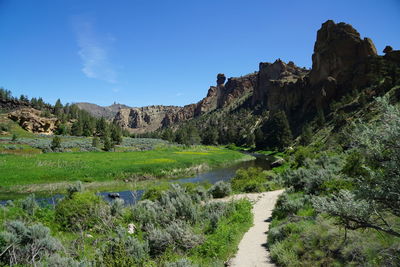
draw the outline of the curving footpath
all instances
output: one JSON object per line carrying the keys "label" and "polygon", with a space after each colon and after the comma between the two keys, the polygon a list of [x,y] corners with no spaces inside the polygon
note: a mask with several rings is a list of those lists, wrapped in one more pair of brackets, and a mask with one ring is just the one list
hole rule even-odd
{"label": "curving footpath", "polygon": [[266,247],[267,238],[267,234],[269,226],[269,221],[274,207],[278,197],[285,190],[277,190],[275,191],[252,194],[241,194],[232,196],[223,200],[226,201],[234,199],[248,198],[256,203],[253,206],[254,224],[244,236],[239,244],[238,250],[235,256],[228,261],[227,265],[237,267],[253,267],[276,266],[270,261],[269,252]]}

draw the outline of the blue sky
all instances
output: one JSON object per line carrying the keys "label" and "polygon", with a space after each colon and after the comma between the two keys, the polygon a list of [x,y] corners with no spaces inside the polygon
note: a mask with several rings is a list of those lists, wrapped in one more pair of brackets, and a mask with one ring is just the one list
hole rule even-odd
{"label": "blue sky", "polygon": [[47,102],[54,103],[58,97],[64,102],[78,102],[83,101],[106,105],[116,102],[134,106],[158,104],[169,105],[183,105],[196,102],[205,96],[210,85],[214,85],[217,73],[225,73],[227,77],[243,75],[257,70],[259,62],[271,62],[278,58],[287,61],[291,60],[300,66],[310,67],[316,32],[324,21],[331,18],[336,22],[344,21],[353,25],[363,37],[371,37],[380,53],[387,43],[400,50],[400,1],[396,0],[295,1],[207,0],[132,0],[128,1],[50,0],[0,0],[0,86],[12,90],[15,95],[26,94],[30,97],[42,96]]}

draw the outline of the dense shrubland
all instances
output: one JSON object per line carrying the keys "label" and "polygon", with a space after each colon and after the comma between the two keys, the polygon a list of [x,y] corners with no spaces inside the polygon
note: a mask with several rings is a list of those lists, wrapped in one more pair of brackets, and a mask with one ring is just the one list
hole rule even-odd
{"label": "dense shrubland", "polygon": [[210,195],[204,187],[191,185],[183,186],[175,184],[160,191],[160,196],[153,200],[145,199],[132,206],[124,206],[120,199],[107,204],[98,196],[84,190],[80,182],[69,188],[66,196],[53,206],[39,207],[32,196],[22,201],[9,202],[6,206],[1,206],[0,219],[0,265],[26,264],[40,266],[144,266],[189,266],[217,264],[222,265],[233,253],[243,234],[252,224],[251,204],[245,200],[233,202],[217,202],[209,201]]}
{"label": "dense shrubland", "polygon": [[[292,155],[291,168],[278,177],[288,189],[279,199],[272,215],[273,219],[268,237],[272,260],[283,266],[396,266],[400,264],[400,196],[400,135],[400,110],[398,106],[390,104],[388,97],[378,99],[369,105],[371,110],[367,117],[361,117],[350,124],[343,124],[339,133],[342,137],[339,144],[332,141],[334,137],[323,145],[314,139],[312,144],[307,147],[299,147]],[[345,121],[349,120],[345,113]]]}

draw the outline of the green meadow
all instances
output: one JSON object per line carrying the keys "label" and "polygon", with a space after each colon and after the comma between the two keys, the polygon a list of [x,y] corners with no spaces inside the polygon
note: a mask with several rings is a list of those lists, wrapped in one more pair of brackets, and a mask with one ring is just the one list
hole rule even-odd
{"label": "green meadow", "polygon": [[13,186],[47,183],[70,182],[80,180],[86,182],[122,180],[144,180],[153,178],[174,177],[178,177],[181,175],[189,175],[202,170],[223,165],[245,159],[249,157],[238,152],[216,147],[209,147],[197,146],[199,147],[183,148],[179,147],[165,148],[146,151],[118,152],[85,152],[51,153],[21,155],[5,154],[0,155],[0,183],[3,190]]}

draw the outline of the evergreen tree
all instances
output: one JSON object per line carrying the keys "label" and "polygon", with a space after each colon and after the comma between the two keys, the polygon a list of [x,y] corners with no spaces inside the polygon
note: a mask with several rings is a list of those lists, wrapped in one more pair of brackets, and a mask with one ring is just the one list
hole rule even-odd
{"label": "evergreen tree", "polygon": [[86,118],[82,120],[82,130],[83,128],[82,134],[83,136],[87,136],[88,137],[93,135],[93,127],[91,123],[90,118]]}
{"label": "evergreen tree", "polygon": [[265,142],[266,147],[281,150],[290,145],[292,141],[292,135],[291,131],[286,115],[284,111],[279,111],[272,114],[271,113],[271,117],[263,127],[263,132],[268,134]]}
{"label": "evergreen tree", "polygon": [[302,133],[300,140],[301,145],[305,146],[311,143],[312,139],[312,129],[310,125],[309,124],[305,124],[307,125],[303,126]]}
{"label": "evergreen tree", "polygon": [[15,133],[12,135],[12,141],[17,141],[18,137]]}
{"label": "evergreen tree", "polygon": [[96,136],[95,135],[92,139],[92,147],[96,147],[95,148],[99,147],[100,141],[99,143],[99,138]]}
{"label": "evergreen tree", "polygon": [[74,136],[82,136],[83,132],[83,127],[81,121],[78,120],[72,124],[71,130],[71,134]]}
{"label": "evergreen tree", "polygon": [[61,138],[59,136],[55,136],[52,141],[51,144],[51,148],[54,152],[57,149],[61,148]]}
{"label": "evergreen tree", "polygon": [[169,141],[170,142],[174,141],[175,137],[173,132],[172,129],[168,128],[164,130],[161,136],[162,139],[165,140]]}
{"label": "evergreen tree", "polygon": [[57,129],[56,134],[59,135],[65,135],[69,134],[69,128],[66,124],[62,123],[64,124],[60,124]]}
{"label": "evergreen tree", "polygon": [[107,128],[107,123],[104,117],[101,117],[96,123],[96,133],[100,136],[104,136],[107,134],[108,126]]}
{"label": "evergreen tree", "polygon": [[183,144],[190,145],[200,144],[201,140],[201,138],[197,129],[197,128],[192,125],[190,125],[187,129],[187,141]]}
{"label": "evergreen tree", "polygon": [[122,131],[120,127],[114,124],[112,124],[111,129],[111,139],[114,144],[121,144],[122,142]]}
{"label": "evergreen tree", "polygon": [[103,138],[104,142],[104,146],[103,150],[107,151],[111,151],[114,147],[114,145],[109,136],[106,136]]}
{"label": "evergreen tree", "polygon": [[60,100],[61,99],[57,99],[57,100],[54,106],[54,113],[57,117],[61,115],[63,111],[63,106]]}
{"label": "evergreen tree", "polygon": [[217,145],[218,143],[218,132],[216,128],[217,127],[207,127],[205,131],[202,139],[202,143],[206,145]]}

